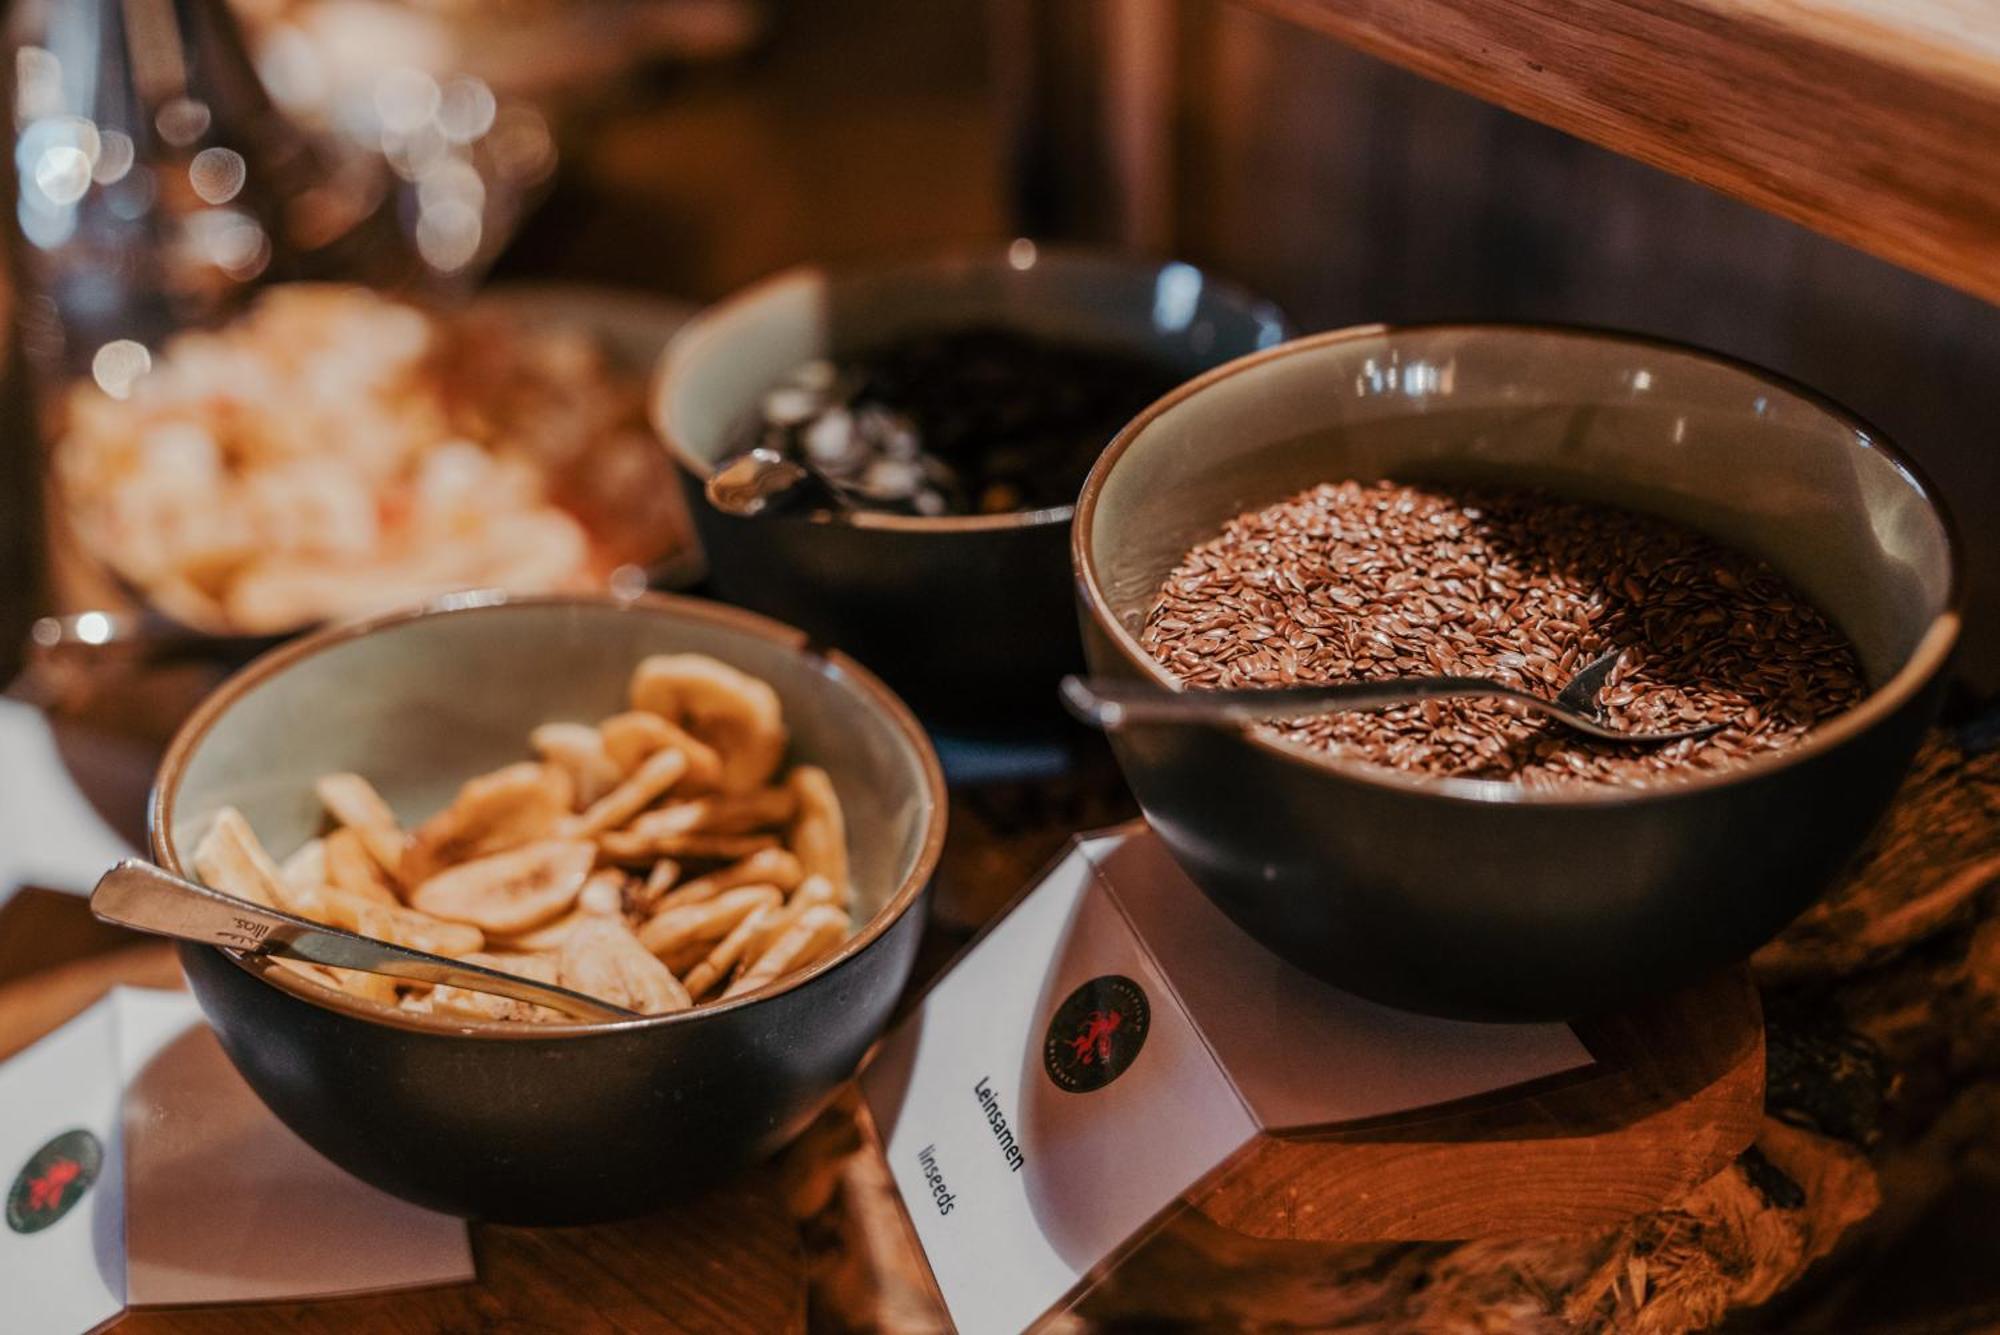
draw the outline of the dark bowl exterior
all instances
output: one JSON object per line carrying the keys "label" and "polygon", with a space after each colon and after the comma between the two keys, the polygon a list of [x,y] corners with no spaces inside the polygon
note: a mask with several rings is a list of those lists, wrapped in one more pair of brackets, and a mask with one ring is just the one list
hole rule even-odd
{"label": "dark bowl exterior", "polygon": [[804,984],[755,1002],[662,1025],[563,1037],[475,1038],[379,1024],[309,1002],[267,983],[217,949],[184,944],[180,956],[194,993],[231,1062],[275,1116],[336,1165],[386,1192],[447,1213],[522,1226],[580,1224],[633,1217],[692,1196],[773,1152],[804,1126],[854,1069],[886,1021],[909,975],[925,913],[924,894],[864,950]]}
{"label": "dark bowl exterior", "polygon": [[[1762,944],[1826,890],[1882,817],[1939,703],[1945,678],[1941,670],[1900,707],[1838,745],[1731,785],[1662,793],[1644,802],[1584,804],[1485,802],[1366,782],[1283,755],[1233,729],[1179,726],[1130,727],[1112,734],[1119,762],[1147,818],[1200,889],[1250,935],[1294,964],[1347,990],[1399,1008],[1462,1019],[1508,1021],[1559,1019],[1609,1010],[1736,962]],[[1086,621],[1086,644],[1095,673],[1128,674],[1117,651]]]}
{"label": "dark bowl exterior", "polygon": [[803,629],[816,641],[847,652],[889,681],[927,723],[951,731],[985,735],[1052,727],[1060,721],[1052,683],[1083,661],[1069,583],[1067,516],[1003,527],[955,530],[865,528],[794,518],[743,519],[722,513],[705,501],[700,480],[683,470],[689,505],[709,566],[709,587],[715,596]]}

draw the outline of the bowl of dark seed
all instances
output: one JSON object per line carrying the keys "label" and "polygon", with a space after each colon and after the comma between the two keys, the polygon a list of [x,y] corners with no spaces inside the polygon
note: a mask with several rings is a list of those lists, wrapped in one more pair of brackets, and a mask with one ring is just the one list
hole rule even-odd
{"label": "bowl of dark seed", "polygon": [[1244,358],[1176,390],[1128,425],[1094,468],[1079,505],[1071,543],[1092,671],[1189,691],[1443,675],[1483,677],[1552,698],[1584,663],[1618,653],[1598,700],[1604,720],[1626,731],[1715,730],[1663,746],[1591,740],[1508,703],[1467,698],[1222,726],[1139,722],[1113,732],[1114,747],[1144,811],[1198,886],[1247,931],[1292,963],[1376,1000],[1436,1014],[1498,1020],[1573,1016],[1624,1004],[1742,959],[1826,890],[1884,812],[1936,707],[1959,619],[1959,578],[1950,524],[1935,493],[1897,448],[1843,409],[1774,375],[1690,348],[1600,333],[1535,327],[1439,326],[1338,331]]}
{"label": "bowl of dark seed", "polygon": [[[928,722],[954,731],[1009,732],[1055,719],[1055,680],[1080,664],[1066,538],[1076,495],[1097,454],[1136,412],[1190,376],[1282,339],[1287,331],[1275,308],[1190,266],[1016,242],[987,251],[852,270],[796,269],[760,283],[701,314],[669,347],[655,385],[654,419],[682,474],[717,596],[787,620],[867,663],[898,688]],[[750,504],[733,504],[717,487],[748,470]]]}

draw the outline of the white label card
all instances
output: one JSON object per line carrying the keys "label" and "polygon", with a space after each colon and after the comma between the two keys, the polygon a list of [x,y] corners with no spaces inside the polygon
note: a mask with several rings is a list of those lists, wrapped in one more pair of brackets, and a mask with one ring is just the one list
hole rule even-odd
{"label": "white label card", "polygon": [[1255,1133],[1252,1120],[1084,858],[1069,857],[927,995],[919,1011],[889,1038],[861,1079],[887,1159],[953,1321],[964,1335],[1020,1331],[1063,1302],[1103,1260]]}
{"label": "white label card", "polygon": [[0,1225],[0,1328],[12,1335],[74,1335],[106,1325],[124,1312],[125,1274],[117,1128],[119,1089],[115,1004],[106,999],[0,1066],[0,1191],[5,1191],[5,1220]]}

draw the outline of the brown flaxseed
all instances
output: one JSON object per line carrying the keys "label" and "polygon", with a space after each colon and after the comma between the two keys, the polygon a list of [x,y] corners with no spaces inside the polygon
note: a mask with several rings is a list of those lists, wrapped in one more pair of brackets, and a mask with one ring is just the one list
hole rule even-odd
{"label": "brown flaxseed", "polygon": [[1579,665],[1616,646],[1626,651],[1600,698],[1610,719],[1623,729],[1666,729],[1727,720],[1730,726],[1704,739],[1646,747],[1592,741],[1500,701],[1449,701],[1264,724],[1275,735],[1347,757],[1420,773],[1511,780],[1533,787],[1594,783],[1649,785],[1712,772],[1796,743],[1814,724],[1857,703],[1866,687],[1849,641],[1771,567],[1678,524],[1645,514],[1534,490],[1351,482],[1321,485],[1230,522],[1217,537],[1190,550],[1166,580],[1140,638],[1150,654],[1192,687],[1229,687],[1448,673],[1485,676],[1552,697]]}

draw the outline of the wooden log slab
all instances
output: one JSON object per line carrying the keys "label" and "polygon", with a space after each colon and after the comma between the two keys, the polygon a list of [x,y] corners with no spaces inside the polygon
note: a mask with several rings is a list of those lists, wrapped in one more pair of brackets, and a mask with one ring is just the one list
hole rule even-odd
{"label": "wooden log slab", "polygon": [[1210,1222],[1251,1237],[1332,1242],[1459,1239],[1557,1234],[1615,1226],[1681,1197],[1719,1172],[1755,1139],[1762,1119],[1764,1072],[1763,1024],[1755,989],[1740,969],[1634,1011],[1576,1026],[1597,1063],[1580,1078],[1544,1084],[1449,1109],[1337,1128],[1316,1134],[1263,1137],[1189,1202]]}

